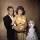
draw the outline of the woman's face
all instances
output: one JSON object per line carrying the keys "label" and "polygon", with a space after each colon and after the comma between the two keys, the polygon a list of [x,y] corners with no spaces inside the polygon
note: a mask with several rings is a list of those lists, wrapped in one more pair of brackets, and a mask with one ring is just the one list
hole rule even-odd
{"label": "woman's face", "polygon": [[23,12],[20,8],[18,11],[18,15],[22,15]]}
{"label": "woman's face", "polygon": [[29,28],[30,27],[34,27],[35,24],[34,21],[30,20],[28,23]]}

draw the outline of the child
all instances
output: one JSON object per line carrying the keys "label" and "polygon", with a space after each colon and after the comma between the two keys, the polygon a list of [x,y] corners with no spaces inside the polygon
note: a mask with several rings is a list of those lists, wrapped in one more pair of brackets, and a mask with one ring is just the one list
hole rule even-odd
{"label": "child", "polygon": [[34,28],[35,24],[33,20],[30,20],[28,23],[29,29],[26,39],[27,40],[38,40],[36,33]]}

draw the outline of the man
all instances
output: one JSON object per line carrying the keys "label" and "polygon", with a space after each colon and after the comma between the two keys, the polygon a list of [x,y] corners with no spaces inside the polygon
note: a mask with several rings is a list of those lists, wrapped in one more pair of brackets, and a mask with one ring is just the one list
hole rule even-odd
{"label": "man", "polygon": [[14,14],[14,12],[13,7],[9,6],[7,9],[8,13],[8,15],[7,15],[3,18],[4,24],[7,30],[7,39],[10,40],[16,40],[16,31],[12,28],[14,24],[14,18],[13,20]]}

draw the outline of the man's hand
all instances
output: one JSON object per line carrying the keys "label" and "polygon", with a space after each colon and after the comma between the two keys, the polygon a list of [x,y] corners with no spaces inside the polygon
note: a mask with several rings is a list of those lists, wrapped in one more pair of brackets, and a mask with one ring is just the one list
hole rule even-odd
{"label": "man's hand", "polygon": [[13,24],[12,29],[16,29],[16,24]]}
{"label": "man's hand", "polygon": [[12,25],[14,25],[13,21],[11,24]]}

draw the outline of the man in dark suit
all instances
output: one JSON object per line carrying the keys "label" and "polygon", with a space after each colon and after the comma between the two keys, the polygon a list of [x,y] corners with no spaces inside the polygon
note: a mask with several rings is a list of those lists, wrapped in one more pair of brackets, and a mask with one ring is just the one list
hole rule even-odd
{"label": "man in dark suit", "polygon": [[15,29],[12,29],[13,25],[13,22],[11,22],[15,19],[13,19],[14,13],[13,7],[9,6],[7,9],[8,11],[8,15],[6,15],[3,19],[5,27],[7,31],[7,40],[16,40],[16,33]]}

